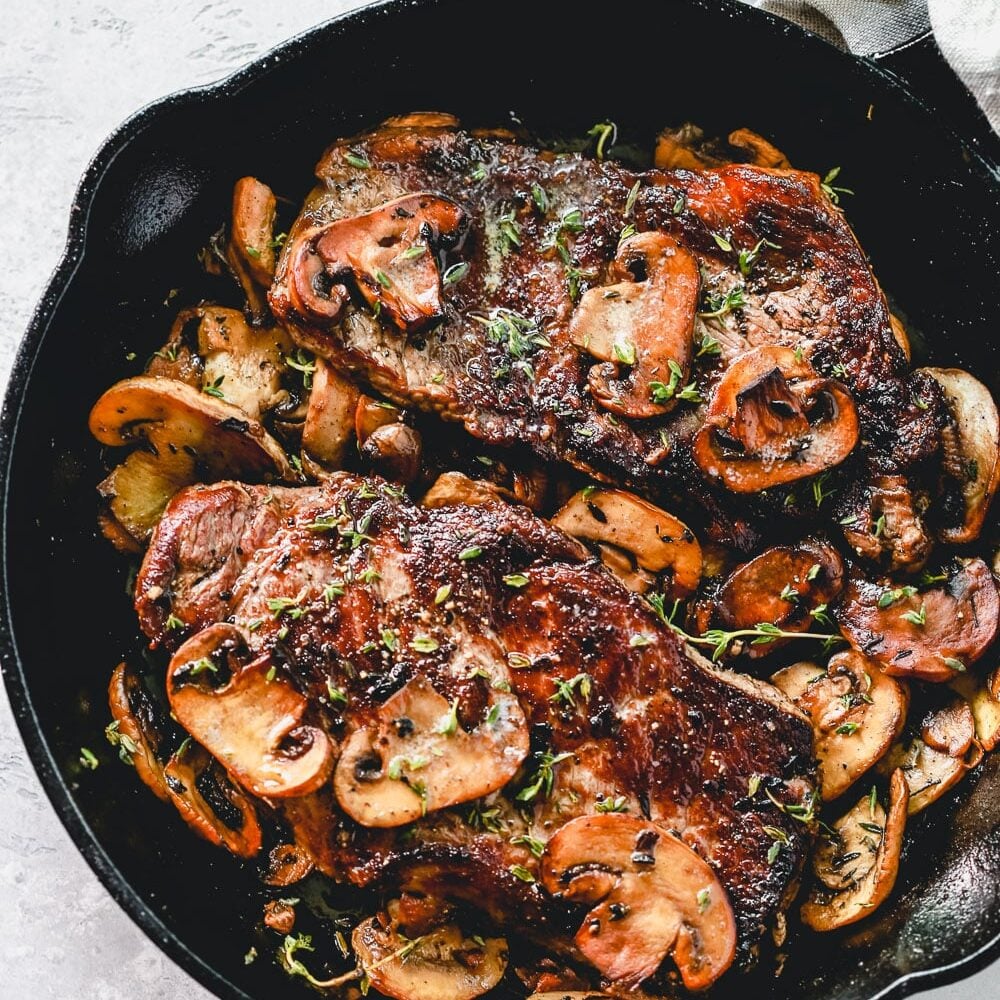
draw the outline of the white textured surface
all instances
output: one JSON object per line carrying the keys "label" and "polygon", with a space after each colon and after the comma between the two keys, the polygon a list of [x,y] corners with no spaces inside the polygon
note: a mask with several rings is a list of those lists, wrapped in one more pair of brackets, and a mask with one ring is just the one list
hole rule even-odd
{"label": "white textured surface", "polygon": [[[76,182],[102,139],[128,114],[166,93],[222,77],[277,42],[356,4],[342,0],[302,0],[281,4],[270,0],[113,0],[100,4],[76,0],[7,0],[0,37],[0,186],[5,202],[0,218],[0,244],[5,250],[0,276],[0,384],[4,384],[18,339],[61,251]],[[0,999],[5,1000],[206,1000],[210,995],[161,954],[112,901],[75,850],[51,808],[27,760],[5,697],[0,689]],[[943,1000],[998,997],[995,973],[986,972],[962,985],[928,995]]]}

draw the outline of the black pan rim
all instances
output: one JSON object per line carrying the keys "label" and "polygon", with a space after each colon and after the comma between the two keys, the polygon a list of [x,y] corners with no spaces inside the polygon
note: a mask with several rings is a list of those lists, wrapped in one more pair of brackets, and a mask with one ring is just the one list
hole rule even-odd
{"label": "black pan rim", "polygon": [[[451,0],[377,0],[316,25],[272,48],[246,66],[216,82],[175,92],[138,110],[115,129],[94,154],[74,194],[64,250],[21,339],[9,376],[0,419],[0,466],[3,510],[7,509],[12,458],[24,400],[30,388],[36,357],[55,309],[73,281],[87,246],[90,209],[101,180],[116,158],[137,135],[155,126],[164,113],[226,99],[266,74],[280,62],[304,56],[322,39],[328,40],[354,27],[377,31],[380,19],[406,8],[438,6]],[[0,668],[20,735],[50,803],[76,847],[110,895],[152,942],[195,980],[224,1000],[253,1000],[202,959],[163,923],[149,903],[136,891],[115,866],[79,810],[66,778],[61,774],[40,725],[29,694],[24,665],[19,655],[9,600],[7,527],[5,516],[0,531]],[[945,966],[902,975],[868,1000],[899,1000],[921,990],[957,982],[1000,958],[1000,933],[979,950]],[[740,18],[757,18],[769,24],[777,41],[783,34],[806,46],[829,46],[817,36],[776,16],[731,0],[685,0],[689,4]],[[929,116],[934,111],[907,83],[872,60],[843,55],[845,71],[876,78]],[[995,164],[952,132],[953,141],[995,181],[1000,185],[1000,156]],[[988,136],[984,149],[1000,151],[994,136]]]}

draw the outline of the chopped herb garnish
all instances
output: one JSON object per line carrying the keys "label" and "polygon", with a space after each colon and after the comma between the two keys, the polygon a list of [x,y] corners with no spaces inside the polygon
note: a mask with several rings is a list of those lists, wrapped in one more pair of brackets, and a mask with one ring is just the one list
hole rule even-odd
{"label": "chopped herb garnish", "polygon": [[549,697],[550,701],[558,702],[560,701],[571,707],[576,707],[575,696],[577,691],[585,701],[590,697],[592,682],[589,675],[581,673],[567,680],[553,679],[557,689],[554,694]]}
{"label": "chopped herb garnish", "polygon": [[439,643],[431,637],[423,635],[416,636],[409,644],[410,648],[421,653],[430,653],[439,649]]}
{"label": "chopped herb garnish", "polygon": [[411,260],[420,257],[427,252],[427,246],[420,244],[414,244],[402,253],[400,255],[400,259],[407,260]]}
{"label": "chopped herb garnish", "polygon": [[894,603],[902,599],[916,595],[917,591],[915,587],[911,586],[905,586],[897,588],[884,590],[879,597],[877,604],[880,609],[884,609],[890,606]]}
{"label": "chopped herb garnish", "polygon": [[633,648],[645,647],[651,644],[655,641],[651,636],[641,633],[631,635],[629,642],[629,646]]}
{"label": "chopped herb garnish", "polygon": [[554,755],[549,751],[534,753],[537,769],[528,785],[517,794],[516,799],[522,802],[533,801],[540,793],[543,797],[547,797],[551,794],[554,782],[554,769],[556,765],[572,757],[572,753],[567,752]]}
{"label": "chopped herb garnish", "polygon": [[331,703],[346,705],[349,699],[346,693],[342,690],[338,688],[328,678],[326,685],[328,696]]}
{"label": "chopped herb garnish", "polygon": [[514,207],[510,207],[504,210],[498,217],[498,226],[500,234],[504,242],[505,251],[521,249],[521,232],[516,219]]}
{"label": "chopped herb garnish", "polygon": [[462,561],[468,561],[473,560],[482,555],[482,548],[479,546],[468,546],[458,553],[458,559]]}
{"label": "chopped herb garnish", "polygon": [[827,172],[821,183],[821,188],[827,195],[834,204],[839,204],[841,194],[854,195],[853,191],[847,188],[834,186],[832,182],[837,178],[841,170],[841,166],[836,166]]}
{"label": "chopped herb garnish", "polygon": [[926,612],[925,605],[922,603],[919,611],[910,610],[900,615],[900,619],[921,627],[926,624]]}
{"label": "chopped herb garnish", "polygon": [[440,735],[451,736],[457,732],[458,724],[457,714],[458,700],[456,697],[451,703],[448,714],[445,716],[437,730]]}
{"label": "chopped herb garnish", "polygon": [[[467,262],[458,262],[447,268],[442,276],[442,283],[447,286],[455,284],[461,281],[468,273],[470,266]],[[443,380],[443,372],[441,377]]]}
{"label": "chopped herb garnish", "polygon": [[505,585],[517,589],[523,588],[529,583],[529,579],[526,575],[519,573],[505,575],[502,579]]}
{"label": "chopped herb garnish", "polygon": [[712,233],[713,240],[721,250],[728,253],[733,251],[733,247],[730,240],[720,234]]}
{"label": "chopped herb garnish", "polygon": [[639,195],[641,184],[641,180],[636,180],[629,193],[626,199],[624,213],[625,217],[629,217],[633,211]]}
{"label": "chopped herb garnish", "polygon": [[596,139],[595,155],[597,160],[603,160],[605,154],[615,143],[617,139],[617,127],[615,123],[608,121],[597,123],[586,134]]}
{"label": "chopped herb garnish", "polygon": [[846,722],[837,727],[835,731],[836,735],[842,735],[849,736],[855,734],[860,728],[860,724],[856,722]]}
{"label": "chopped herb garnish", "polygon": [[168,617],[165,623],[165,628],[168,630],[178,630],[185,627],[185,623],[171,612]]}
{"label": "chopped herb garnish", "polygon": [[740,250],[738,256],[738,264],[740,271],[745,277],[749,277],[759,257],[762,247],[765,246],[775,249],[780,249],[780,246],[762,237],[751,250]]}
{"label": "chopped herb garnish", "polygon": [[81,747],[79,760],[81,765],[88,770],[96,770],[100,762],[94,753],[88,747]]}
{"label": "chopped herb garnish", "polygon": [[445,602],[450,596],[452,592],[452,584],[446,584],[439,587],[436,592],[434,600],[434,605],[439,605]]}
{"label": "chopped herb garnish", "polygon": [[310,358],[301,348],[297,348],[293,355],[285,356],[284,361],[287,366],[301,373],[303,377],[303,386],[306,390],[311,388],[314,375],[316,371],[316,364],[315,360]]}
{"label": "chopped herb garnish", "polygon": [[225,399],[221,386],[224,380],[224,376],[220,376],[213,381],[202,386],[202,392],[213,397],[221,399]]}
{"label": "chopped herb garnish", "polygon": [[698,312],[698,316],[704,319],[713,318],[720,318],[737,309],[743,308],[746,304],[744,293],[744,286],[740,285],[734,287],[724,294],[713,292],[708,295],[704,304],[704,308]]}
{"label": "chopped herb garnish", "polygon": [[962,660],[954,657],[942,657],[944,664],[949,668],[958,672],[966,672],[966,666]]}
{"label": "chopped herb garnish", "polygon": [[376,269],[375,276],[378,282],[383,288],[388,289],[392,287],[392,282],[386,273],[380,269]]}
{"label": "chopped herb garnish", "polygon": [[634,344],[626,340],[620,340],[614,342],[612,349],[615,360],[629,366],[636,364],[636,350]]}
{"label": "chopped herb garnish", "polygon": [[532,199],[538,209],[543,215],[549,211],[549,198],[544,188],[536,182],[533,182],[531,188]]}
{"label": "chopped herb garnish", "polygon": [[623,813],[628,811],[628,799],[624,796],[618,796],[613,798],[609,797],[602,799],[595,804],[595,810],[599,813]]}
{"label": "chopped herb garnish", "polygon": [[708,908],[711,902],[711,892],[709,888],[704,888],[697,893],[696,900],[698,905],[699,913],[704,913]]}
{"label": "chopped herb garnish", "polygon": [[366,155],[349,151],[344,154],[344,159],[351,165],[359,169],[367,169],[372,166]]}
{"label": "chopped herb garnish", "polygon": [[528,848],[532,855],[536,857],[541,857],[545,850],[546,845],[544,841],[538,839],[527,835],[519,835],[511,838],[510,843],[513,845],[522,845]]}
{"label": "chopped herb garnish", "polygon": [[533,883],[536,881],[534,876],[526,867],[519,865],[511,865],[508,870],[518,879],[527,883]]}
{"label": "chopped herb garnish", "polygon": [[716,356],[720,355],[722,350],[720,342],[709,334],[705,333],[702,338],[697,352],[695,357],[708,356]]}

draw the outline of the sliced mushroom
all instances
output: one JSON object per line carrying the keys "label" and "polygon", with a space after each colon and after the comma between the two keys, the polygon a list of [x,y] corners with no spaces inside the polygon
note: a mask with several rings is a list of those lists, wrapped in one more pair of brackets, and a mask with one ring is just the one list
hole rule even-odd
{"label": "sliced mushroom", "polygon": [[189,826],[212,844],[225,847],[237,857],[253,858],[260,851],[262,839],[260,824],[250,799],[230,781],[222,767],[201,747],[186,740],[165,766],[164,773],[170,799]]}
{"label": "sliced mushroom", "polygon": [[702,566],[701,548],[693,532],[677,518],[645,500],[623,490],[589,487],[574,495],[550,520],[553,525],[573,537],[599,546],[602,560],[631,590],[646,591],[660,578],[670,598],[684,598],[694,592],[701,578]]}
{"label": "sliced mushroom", "polygon": [[717,980],[730,966],[736,953],[736,924],[727,895],[709,865],[681,841],[653,823],[619,813],[577,817],[561,827],[549,841],[540,863],[542,885],[558,899],[591,907],[575,937],[577,947],[594,968],[618,986],[634,987],[656,972],[665,957],[670,953],[688,990],[702,990]]}
{"label": "sliced mushroom", "polygon": [[829,801],[839,797],[886,753],[903,729],[909,700],[907,688],[883,673],[878,666],[853,650],[835,654],[824,671],[811,662],[796,663],[776,673],[770,680],[810,716],[814,732],[814,742],[823,799]]}
{"label": "sliced mushroom", "polygon": [[371,466],[373,470],[387,480],[404,485],[412,483],[418,476],[421,468],[422,440],[420,433],[410,426],[400,423],[394,423],[377,428],[367,439],[362,446],[361,455]]}
{"label": "sliced mushroom", "polygon": [[293,347],[291,339],[281,327],[273,326],[266,329],[251,328],[240,311],[215,306],[198,308],[201,317],[197,335],[199,355],[204,359],[203,385],[221,391],[227,403],[237,407],[253,420],[258,420],[286,399],[288,393],[280,387],[286,359]]}
{"label": "sliced mushroom", "polygon": [[908,363],[912,358],[912,351],[909,336],[903,323],[895,314],[890,313],[890,324],[892,335],[903,352]]}
{"label": "sliced mushroom", "polygon": [[103,394],[90,413],[90,432],[104,445],[142,444],[146,450],[133,452],[99,487],[115,519],[138,542],[146,541],[170,498],[182,487],[196,482],[230,478],[249,480],[297,479],[281,447],[257,421],[251,420],[237,407],[171,379],[143,376],[120,381]]}
{"label": "sliced mushroom", "polygon": [[451,113],[424,111],[420,111],[397,116],[393,116],[385,120],[382,127],[411,129],[418,128],[432,128],[451,129],[459,127],[459,119]]}
{"label": "sliced mushroom", "polygon": [[604,363],[591,367],[588,380],[591,391],[599,405],[612,412],[631,418],[646,418],[661,415],[675,405],[690,373],[693,331],[701,280],[696,259],[670,236],[656,231],[634,234],[621,242],[608,276],[617,283],[586,290],[571,319],[569,333],[572,344]]}
{"label": "sliced mushroom", "polygon": [[1000,482],[1000,419],[994,399],[987,387],[969,373],[959,369],[927,368],[922,370],[938,382],[944,393],[953,423],[942,431],[945,472],[957,483],[963,506],[963,515],[959,523],[946,526],[940,530],[941,539],[952,544],[965,544],[978,538],[994,495]]}
{"label": "sliced mushroom", "polygon": [[503,938],[467,938],[455,924],[447,924],[415,939],[405,938],[390,927],[383,927],[377,918],[371,917],[361,922],[352,933],[352,945],[360,965],[372,986],[385,996],[405,1000],[473,1000],[492,989],[503,978],[508,958],[507,941]]}
{"label": "sliced mushroom", "polygon": [[960,673],[951,682],[951,687],[967,701],[973,715],[976,739],[984,751],[992,751],[1000,742],[1000,667],[984,676],[980,676],[971,672]]}
{"label": "sliced mushroom", "polygon": [[[239,660],[247,653],[242,634],[232,625],[218,622],[186,641],[174,654],[167,672],[167,693],[176,718],[244,787],[257,796],[274,798],[306,795],[318,789],[328,779],[333,763],[333,749],[324,730],[302,723],[309,703],[286,682],[274,676],[274,664],[269,654],[264,654],[243,665]],[[209,686],[208,679],[220,676],[228,671],[228,679],[218,687]]]}
{"label": "sliced mushroom", "polygon": [[[442,316],[441,281],[436,258],[437,249],[455,242],[465,222],[465,213],[454,201],[427,192],[402,196],[360,216],[340,220],[305,231],[296,240],[284,261],[291,272],[287,284],[288,304],[305,318],[330,324],[338,320],[349,299],[348,279],[368,303],[404,331],[414,332]],[[280,286],[271,294],[284,295]]]}
{"label": "sliced mushroom", "polygon": [[443,473],[439,476],[425,494],[421,502],[422,506],[429,508],[436,508],[455,505],[467,505],[476,506],[506,499],[504,490],[491,482],[470,478],[461,473],[452,471]]}
{"label": "sliced mushroom", "polygon": [[880,766],[881,771],[897,770],[904,776],[909,792],[908,814],[914,815],[942,797],[962,779],[981,760],[982,750],[975,742],[975,721],[970,707],[964,699],[957,698],[927,714],[922,721],[920,732],[894,744]]}
{"label": "sliced mushroom", "polygon": [[[814,630],[818,616],[825,617],[826,607],[839,596],[843,586],[844,567],[841,557],[831,545],[816,539],[807,539],[794,546],[777,546],[767,549],[750,561],[739,566],[727,577],[718,594],[717,613],[721,622],[729,629],[753,628],[760,622],[773,623],[785,631],[799,632]],[[777,642],[748,649],[752,655],[767,655],[777,647]]]}
{"label": "sliced mushroom", "polygon": [[280,844],[269,852],[268,869],[262,880],[269,886],[284,887],[299,882],[313,871],[314,864],[308,853],[298,846],[291,844]]}
{"label": "sliced mushroom", "polygon": [[459,720],[456,707],[438,693],[424,675],[418,675],[382,705],[372,723],[353,731],[346,740],[334,775],[334,788],[339,804],[351,818],[366,827],[395,827],[420,819],[423,815],[484,796],[502,787],[512,778],[529,751],[527,722],[514,695],[493,690],[484,719],[468,732]]}
{"label": "sliced mushroom", "polygon": [[890,894],[895,884],[906,821],[909,792],[901,770],[895,770],[890,777],[888,813],[881,803],[866,796],[833,826],[837,837],[821,841],[814,854],[813,863],[817,879],[809,898],[801,909],[801,918],[806,925],[817,931],[830,931],[856,922],[870,915]]}
{"label": "sliced mushroom", "polygon": [[277,203],[274,195],[270,188],[255,178],[247,176],[237,181],[233,193],[231,241],[237,253],[241,256],[246,267],[260,285],[268,287],[273,279],[276,260],[274,238],[274,225]]}
{"label": "sliced mushroom", "polygon": [[931,552],[933,545],[919,513],[907,479],[903,476],[877,476],[864,493],[864,499],[852,512],[843,530],[845,539],[859,555],[884,566],[889,572],[918,570],[923,566]]}
{"label": "sliced mushroom", "polygon": [[996,584],[988,566],[980,559],[956,560],[947,567],[948,579],[923,591],[908,585],[901,586],[886,578],[871,582],[854,570],[849,576],[837,618],[844,634],[855,648],[878,661],[888,674],[937,682],[948,681],[981,656],[997,636],[1000,601]]}
{"label": "sliced mushroom", "polygon": [[[123,661],[113,671],[109,687],[109,704],[119,744],[130,757],[138,776],[161,800],[169,801],[169,793],[164,775],[164,766],[158,756],[162,737],[157,727],[154,710],[150,697],[143,688],[141,677]],[[130,741],[124,744],[122,737]]]}
{"label": "sliced mushroom", "polygon": [[676,169],[699,170],[720,166],[727,162],[726,158],[713,151],[706,142],[703,130],[692,123],[686,123],[676,128],[665,129],[658,135],[654,153],[654,165],[661,170],[672,170]]}
{"label": "sliced mushroom", "polygon": [[806,360],[798,358],[792,349],[765,345],[744,354],[731,365],[716,388],[710,404],[706,421],[693,440],[692,455],[703,472],[736,493],[751,493],[818,474],[841,463],[857,444],[859,429],[857,412],[851,395],[841,383],[819,376]]}
{"label": "sliced mushroom", "polygon": [[354,419],[360,393],[351,381],[335,370],[329,362],[317,357],[302,435],[303,460],[318,464],[320,472],[335,471],[342,467],[354,435]]}
{"label": "sliced mushroom", "polygon": [[791,165],[787,157],[769,141],[760,135],[746,128],[741,128],[730,133],[727,139],[730,145],[743,154],[743,161],[758,166],[773,169],[791,169]]}
{"label": "sliced mushroom", "polygon": [[380,428],[398,422],[401,416],[399,408],[383,400],[379,400],[362,393],[358,398],[354,415],[355,431],[359,444],[363,445],[370,435]]}

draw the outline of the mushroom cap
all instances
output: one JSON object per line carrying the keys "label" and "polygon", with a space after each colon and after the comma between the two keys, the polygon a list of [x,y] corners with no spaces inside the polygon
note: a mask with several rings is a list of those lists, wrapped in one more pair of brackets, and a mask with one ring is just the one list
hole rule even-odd
{"label": "mushroom cap", "polygon": [[808,899],[801,908],[801,918],[806,925],[816,931],[831,931],[858,921],[870,915],[890,894],[895,884],[906,821],[909,792],[902,770],[893,771],[890,779],[888,812],[877,802],[873,808],[867,795],[833,825],[839,837],[837,841],[821,840],[812,858],[817,880]]}
{"label": "mushroom cap", "polygon": [[190,455],[199,474],[206,478],[245,477],[296,479],[282,448],[257,421],[250,419],[238,407],[171,379],[152,376],[139,376],[118,382],[104,393],[91,410],[89,428],[94,437],[104,445],[121,446],[144,441],[155,454],[184,452]]}
{"label": "mushroom cap", "polygon": [[164,766],[156,755],[160,740],[150,709],[149,698],[142,689],[142,681],[135,671],[123,660],[113,671],[109,685],[109,707],[119,735],[127,737],[137,749],[130,754],[138,777],[161,799],[168,802],[170,798],[164,774]]}
{"label": "mushroom cap", "polygon": [[[693,532],[677,518],[649,502],[625,490],[589,487],[574,495],[550,520],[553,525],[571,536],[600,546],[602,561],[633,590],[648,590],[653,577],[664,576],[666,589],[670,597],[683,598],[694,592],[701,578],[702,566],[701,548]],[[646,586],[634,582],[638,578],[632,575],[637,567],[651,575]]]}
{"label": "mushroom cap", "polygon": [[254,177],[246,176],[237,181],[233,190],[231,242],[243,258],[244,264],[257,282],[265,287],[269,286],[274,274],[276,260],[273,233],[277,204],[276,198],[270,188]]}
{"label": "mushroom cap", "polygon": [[717,385],[708,409],[706,421],[692,443],[693,459],[709,478],[719,479],[726,488],[736,493],[751,493],[812,476],[841,463],[850,453],[858,441],[859,425],[856,407],[847,388],[835,380],[819,377],[810,364],[788,348],[762,345],[737,358]]}
{"label": "mushroom cap", "polygon": [[507,941],[503,938],[466,938],[455,924],[446,924],[412,940],[405,939],[391,929],[382,927],[374,916],[359,923],[352,933],[352,945],[361,967],[374,987],[384,996],[405,1000],[473,1000],[492,989],[503,977],[508,961]]}
{"label": "mushroom cap", "polygon": [[404,331],[415,332],[442,317],[441,282],[435,252],[440,242],[455,242],[466,223],[466,213],[454,202],[438,194],[424,192],[404,195],[366,213],[308,229],[298,235],[283,256],[278,278],[287,270],[287,282],[278,282],[271,290],[271,300],[277,314],[283,316],[289,306],[308,321],[318,321],[327,325],[337,321],[349,299],[348,280],[368,303]]}
{"label": "mushroom cap", "polygon": [[618,283],[586,290],[570,320],[569,334],[571,343],[603,362],[591,368],[588,380],[591,392],[601,407],[628,418],[648,418],[663,414],[676,404],[676,395],[657,403],[653,393],[654,383],[669,383],[674,365],[678,390],[687,379],[690,370],[693,332],[700,286],[700,276],[696,259],[673,238],[662,232],[642,232],[629,237],[620,243],[610,274]]}
{"label": "mushroom cap", "polygon": [[958,480],[964,508],[961,523],[944,527],[939,531],[943,541],[953,544],[965,544],[978,538],[1000,481],[1000,419],[995,402],[988,388],[965,370],[950,368],[926,368],[921,370],[934,378],[942,388],[955,425],[958,454],[945,456],[957,467],[946,470]]}
{"label": "mushroom cap", "polygon": [[[333,766],[333,748],[324,730],[301,723],[309,703],[291,685],[273,675],[273,662],[268,652],[241,666],[239,659],[247,651],[242,634],[232,625],[219,623],[202,630],[183,644],[172,657],[167,674],[167,692],[173,712],[179,722],[245,787],[256,796],[274,798],[308,795],[326,782]],[[205,683],[205,677],[217,674],[226,666],[230,677],[216,689]]]}
{"label": "mushroom cap", "polygon": [[973,716],[976,739],[985,751],[992,751],[1000,741],[1000,667],[985,675],[972,672],[961,673],[952,679],[950,686],[968,702]]}
{"label": "mushroom cap", "polygon": [[854,647],[880,663],[890,675],[939,682],[951,680],[960,669],[949,661],[967,666],[975,662],[996,638],[1000,619],[1000,596],[990,569],[981,559],[957,560],[948,567],[949,579],[924,591],[910,593],[887,579],[873,581],[865,578],[855,569],[849,575],[837,616],[842,632]]}
{"label": "mushroom cap", "polygon": [[[184,742],[163,769],[170,799],[182,817],[195,832],[216,846],[223,846],[239,858],[250,858],[259,853],[262,841],[262,833],[255,809],[250,799],[229,780],[223,768],[199,744]],[[228,809],[225,816],[218,814],[202,791],[205,781],[211,781],[217,796],[226,801],[232,808],[232,814]],[[230,815],[239,815],[239,826],[231,825]]]}
{"label": "mushroom cap", "polygon": [[591,906],[574,940],[584,957],[604,976],[619,986],[634,987],[656,972],[666,955],[671,954],[689,991],[704,989],[714,982],[731,966],[736,950],[736,925],[728,897],[711,868],[689,847],[656,824],[617,812],[578,817],[561,827],[549,841],[540,863],[542,885],[554,897]]}
{"label": "mushroom cap", "polygon": [[526,719],[515,696],[494,690],[484,720],[468,732],[458,720],[457,708],[436,691],[425,675],[417,675],[384,703],[371,721],[355,729],[345,739],[334,777],[334,790],[340,806],[352,819],[366,827],[395,827],[418,820],[426,814],[481,797],[504,786],[514,775],[530,749]]}
{"label": "mushroom cap", "polygon": [[879,666],[853,649],[833,655],[825,671],[811,662],[799,662],[782,669],[771,678],[771,682],[797,703],[810,718],[814,731],[814,741],[823,800],[829,801],[839,797],[886,753],[903,728],[909,701],[908,689],[881,671]]}
{"label": "mushroom cap", "polygon": [[[732,629],[752,628],[759,622],[770,622],[787,631],[808,631],[814,622],[811,612],[833,602],[842,591],[844,570],[842,559],[836,549],[824,541],[808,538],[794,545],[778,545],[765,550],[748,562],[736,567],[723,583],[718,595],[718,616],[725,626]],[[767,656],[776,646],[772,644],[751,648],[750,653]]]}

